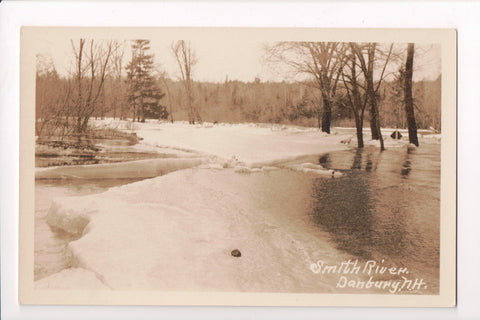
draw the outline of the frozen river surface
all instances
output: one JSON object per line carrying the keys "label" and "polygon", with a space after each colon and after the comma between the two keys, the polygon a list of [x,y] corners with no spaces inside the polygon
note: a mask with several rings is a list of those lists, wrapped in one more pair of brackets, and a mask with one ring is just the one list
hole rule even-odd
{"label": "frozen river surface", "polygon": [[[344,138],[337,136],[332,149],[317,147],[319,156],[308,155],[315,132],[295,132],[285,138],[304,142],[305,155],[300,148],[272,163],[267,150],[269,166],[263,165],[261,156],[242,154],[242,147],[235,146],[238,155],[232,160],[224,150],[213,158],[189,159],[189,164],[175,172],[138,182],[130,174],[139,168],[125,171],[130,173],[122,179],[66,178],[56,170],[56,179],[46,179],[47,175],[36,182],[35,242],[35,272],[36,286],[44,288],[73,288],[81,273],[97,280],[90,287],[116,289],[207,290],[279,292],[360,292],[355,288],[338,288],[341,275],[316,273],[312,265],[319,261],[334,266],[346,261],[357,261],[361,266],[371,260],[385,265],[408,268],[411,277],[424,279],[427,285],[405,293],[438,293],[439,249],[440,145],[425,145],[410,151],[405,147],[391,148],[381,154],[377,148],[369,147],[362,151],[348,150],[340,145],[334,145]],[[366,281],[370,275],[361,272],[352,276],[357,281]],[[194,149],[194,145],[185,140],[181,149]],[[209,146],[199,146],[199,151],[206,156]],[[233,257],[230,252],[235,249],[241,251],[241,257]],[[338,174],[334,177],[325,169],[334,169]],[[274,135],[282,146],[281,132]],[[273,154],[282,152],[269,147]],[[248,137],[246,132],[241,139]]]}

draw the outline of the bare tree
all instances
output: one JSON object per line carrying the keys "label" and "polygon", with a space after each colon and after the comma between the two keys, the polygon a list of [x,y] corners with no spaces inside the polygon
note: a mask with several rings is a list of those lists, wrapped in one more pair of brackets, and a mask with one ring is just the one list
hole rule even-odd
{"label": "bare tree", "polygon": [[75,119],[75,134],[81,135],[86,133],[88,122],[90,118],[95,112],[100,95],[102,91],[108,70],[108,64],[110,63],[113,51],[116,44],[113,40],[106,43],[97,43],[92,39],[87,43],[85,39],[80,39],[77,46],[72,39],[71,44],[75,59],[74,84],[76,92],[73,101],[73,115]]}
{"label": "bare tree", "polygon": [[[118,116],[122,121],[125,117],[125,107],[126,107],[124,91],[124,87],[122,79],[123,65],[123,59],[125,50],[124,41],[120,42],[116,42],[112,54],[112,59],[110,75],[111,87],[112,91],[111,95],[112,95],[111,107],[113,110],[113,117],[114,119]],[[118,114],[117,111],[119,106],[119,110]]]}
{"label": "bare tree", "polygon": [[405,68],[405,109],[407,117],[408,128],[409,132],[409,142],[414,144],[418,146],[417,128],[415,119],[413,98],[412,91],[413,66],[414,52],[414,44],[409,42],[407,49],[407,54]]}
{"label": "bare tree", "polygon": [[[350,42],[348,53],[346,52],[342,76],[343,83],[346,90],[349,105],[354,114],[356,127],[357,142],[358,148],[364,148],[363,133],[363,124],[364,114],[368,99],[365,88],[366,88],[365,84],[361,85],[361,72],[358,74],[357,56],[356,56],[354,44]],[[363,82],[365,82],[365,78],[363,76]]]}
{"label": "bare tree", "polygon": [[35,116],[35,131],[40,140],[48,139],[52,136],[56,136],[62,139],[68,132],[68,118],[70,113],[69,102],[71,91],[71,81],[60,77],[56,71],[55,66],[51,57],[40,55],[37,55],[36,76],[36,97],[35,101],[36,105]]}
{"label": "bare tree", "polygon": [[188,120],[190,124],[194,124],[196,120],[202,122],[201,118],[197,108],[193,104],[193,92],[192,69],[197,62],[195,54],[192,50],[190,43],[183,40],[175,41],[171,46],[171,50],[175,57],[179,67],[181,75],[181,79],[183,83],[187,98],[187,108]]}
{"label": "bare tree", "polygon": [[365,78],[366,84],[366,91],[370,107],[371,125],[372,139],[376,140],[380,140],[380,144],[381,150],[385,150],[384,145],[383,137],[381,133],[380,115],[377,97],[378,91],[385,77],[385,71],[392,55],[393,44],[390,45],[388,52],[385,56],[385,60],[381,69],[381,73],[377,81],[374,80],[374,76],[375,64],[379,59],[376,58],[377,48],[377,43],[372,43],[362,44],[352,43],[351,45],[359,61],[361,69]]}
{"label": "bare tree", "polygon": [[342,67],[342,47],[341,43],[335,42],[280,42],[267,48],[267,53],[271,61],[276,62],[282,62],[293,68],[298,74],[306,74],[314,77],[316,86],[321,92],[322,104],[322,110],[318,109],[319,124],[321,116],[321,128],[323,132],[330,133],[330,126],[332,118],[332,107]]}
{"label": "bare tree", "polygon": [[174,121],[173,116],[173,105],[172,98],[170,90],[170,87],[168,82],[166,73],[164,71],[160,76],[160,78],[165,88],[167,95],[168,106],[167,107],[169,111],[170,119],[171,123],[175,122]]}

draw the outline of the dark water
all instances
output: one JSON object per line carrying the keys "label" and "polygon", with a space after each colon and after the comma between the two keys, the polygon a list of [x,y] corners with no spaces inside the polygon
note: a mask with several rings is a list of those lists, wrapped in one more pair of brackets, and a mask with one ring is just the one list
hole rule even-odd
{"label": "dark water", "polygon": [[410,272],[429,280],[430,290],[438,290],[440,239],[440,145],[424,145],[415,150],[404,148],[390,148],[383,152],[376,148],[369,148],[331,153],[319,158],[319,163],[328,168],[344,171],[344,177],[333,179],[316,179],[313,186],[314,206],[312,216],[313,221],[331,234],[336,247],[360,259],[380,261],[384,259],[385,263],[408,268]]}

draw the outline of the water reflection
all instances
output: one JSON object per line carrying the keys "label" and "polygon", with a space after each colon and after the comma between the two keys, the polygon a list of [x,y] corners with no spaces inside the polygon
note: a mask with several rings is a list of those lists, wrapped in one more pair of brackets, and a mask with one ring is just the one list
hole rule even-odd
{"label": "water reflection", "polygon": [[409,160],[405,160],[405,161],[402,166],[401,173],[401,175],[404,177],[402,178],[407,178],[410,172],[411,168],[411,164]]}
{"label": "water reflection", "polygon": [[366,171],[368,172],[372,171],[373,165],[373,163],[370,159],[369,161],[368,159],[367,164],[365,168]]}
{"label": "water reflection", "polygon": [[361,169],[362,153],[362,149],[357,149],[354,156],[353,161],[353,165],[352,163],[351,169]]}
{"label": "water reflection", "polygon": [[343,170],[344,176],[336,179],[316,179],[313,188],[314,207],[312,213],[314,222],[330,233],[333,240],[338,248],[360,258],[380,260],[385,258],[397,265],[412,267],[414,266],[438,279],[439,262],[440,164],[440,146],[426,146],[413,152],[405,148],[390,149],[380,153],[377,148],[367,148],[349,151],[332,153],[319,159],[319,163],[330,169]]}
{"label": "water reflection", "polygon": [[374,206],[370,193],[370,186],[367,180],[360,177],[354,172],[341,179],[318,179],[314,185],[314,197],[316,201],[314,208],[314,221],[323,226],[327,231],[331,233],[339,248],[353,254],[369,259],[371,256],[367,248],[371,243],[374,236],[372,210]]}

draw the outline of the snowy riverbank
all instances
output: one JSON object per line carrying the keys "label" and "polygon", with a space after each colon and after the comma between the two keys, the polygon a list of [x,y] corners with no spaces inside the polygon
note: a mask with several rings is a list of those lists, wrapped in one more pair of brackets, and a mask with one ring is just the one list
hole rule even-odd
{"label": "snowy riverbank", "polygon": [[[150,179],[112,188],[102,194],[56,198],[49,209],[47,220],[50,226],[81,237],[67,245],[70,268],[37,281],[34,286],[38,289],[110,289],[222,291],[295,292],[334,292],[338,275],[330,274],[319,275],[310,270],[310,266],[320,260],[333,265],[351,258],[328,244],[329,236],[310,225],[305,215],[310,205],[308,180],[321,174],[331,178],[332,172],[306,160],[309,156],[347,149],[345,142],[353,140],[351,133],[326,135],[315,129],[283,126],[235,125],[201,125],[144,123],[135,124],[137,135],[143,139],[138,148],[157,148],[185,151],[195,151],[195,157],[189,152],[186,158],[143,160],[143,162],[37,169],[36,178],[69,179],[94,177],[98,179],[139,175]],[[230,252],[236,248],[241,252],[241,257],[233,257]],[[107,125],[125,128],[126,122]],[[341,292],[358,292],[347,288]]]}

